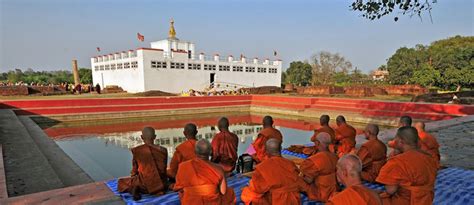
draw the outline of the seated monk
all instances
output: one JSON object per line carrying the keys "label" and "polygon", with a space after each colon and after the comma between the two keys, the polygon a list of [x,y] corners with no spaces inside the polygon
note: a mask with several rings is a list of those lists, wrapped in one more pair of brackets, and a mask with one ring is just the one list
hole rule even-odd
{"label": "seated monk", "polygon": [[179,164],[185,161],[187,161],[196,157],[194,150],[195,145],[197,140],[196,141],[196,136],[198,132],[195,124],[190,123],[185,125],[183,133],[187,140],[176,147],[175,151],[171,160],[169,168],[167,171],[168,178],[169,177],[174,179],[178,170]]}
{"label": "seated monk", "polygon": [[167,162],[167,152],[166,148],[153,144],[156,137],[154,128],[149,127],[145,127],[142,131],[141,137],[145,144],[136,147],[131,149],[133,155],[131,177],[121,178],[118,181],[118,192],[130,192],[133,196],[133,200],[141,200],[141,193],[157,195],[161,195],[166,192],[167,182],[166,170]]}
{"label": "seated monk", "polygon": [[440,157],[439,148],[440,147],[435,137],[425,131],[425,124],[422,122],[418,122],[414,124],[416,129],[417,129],[419,137],[419,143],[420,149],[430,154],[436,161],[439,166]]}
{"label": "seated monk", "polygon": [[207,140],[203,139],[196,142],[195,150],[196,158],[184,162],[179,165],[178,171],[176,177],[176,183],[173,190],[179,192],[181,204],[206,205],[221,205],[236,204],[236,197],[232,188],[227,187],[226,180],[224,176],[224,172],[220,166],[209,161],[209,158],[212,151],[211,145]]}
{"label": "seated monk", "polygon": [[273,127],[273,120],[271,116],[264,116],[262,124],[263,124],[263,128],[258,135],[256,139],[252,144],[256,152],[253,156],[257,163],[259,163],[266,159],[267,157],[265,150],[265,144],[267,140],[272,139],[276,139],[280,141],[281,144],[283,142],[283,138],[281,132]]}
{"label": "seated monk", "polygon": [[[410,127],[412,126],[412,118],[409,116],[401,116],[398,123],[398,128],[407,126]],[[392,150],[389,154],[388,156],[389,158],[394,156],[398,154],[400,154],[399,150],[395,149],[395,142],[394,140],[390,140],[389,142],[388,140],[388,147],[392,148]]]}
{"label": "seated monk", "polygon": [[379,131],[379,127],[374,124],[368,124],[365,129],[364,133],[368,141],[361,146],[357,152],[357,156],[361,159],[362,163],[362,171],[361,173],[362,179],[370,182],[374,182],[380,170],[386,161],[387,149],[386,145],[377,138]]}
{"label": "seated monk", "polygon": [[347,124],[345,118],[341,115],[339,115],[336,119],[336,121],[337,127],[335,131],[336,135],[336,140],[338,144],[337,151],[339,157],[341,157],[345,154],[352,152],[355,148],[356,143],[355,139],[356,135],[356,131],[355,128]]}
{"label": "seated monk", "polygon": [[[314,130],[314,133],[312,137],[311,136],[311,141],[314,142],[316,141],[316,136],[320,133],[325,132],[323,133],[328,133],[331,137],[331,139],[332,143],[330,144],[329,149],[331,152],[335,152],[335,148],[334,145],[336,141],[335,136],[336,138],[334,129],[329,126],[330,117],[327,115],[321,115],[320,118],[320,126],[322,126],[318,129]],[[317,152],[317,149],[314,149],[313,154]]]}
{"label": "seated monk", "polygon": [[229,122],[227,118],[223,117],[218,121],[218,128],[220,132],[213,137],[212,142],[212,156],[211,161],[218,164],[222,166],[226,176],[229,176],[235,168],[236,162],[238,158],[237,152],[239,140],[237,136],[229,131]]}
{"label": "seated monk", "polygon": [[256,205],[262,205],[260,204],[268,205],[272,204],[274,205],[301,204],[300,193],[303,187],[303,180],[298,176],[299,172],[295,164],[291,161],[282,157],[281,154],[281,141],[274,139],[269,139],[266,143],[266,150],[268,158],[256,166],[256,168],[249,183],[249,186],[243,188],[241,196],[242,201],[247,205],[251,204]]}
{"label": "seated monk", "polygon": [[337,191],[338,187],[336,179],[336,166],[338,158],[335,153],[329,152],[328,147],[331,142],[331,136],[326,133],[319,133],[316,138],[315,143],[318,144],[318,148],[319,152],[305,160],[303,162],[300,167],[301,172],[304,180],[308,185],[305,190],[310,200],[326,202],[333,193]]}
{"label": "seated monk", "polygon": [[432,204],[434,196],[434,191],[433,191],[437,173],[437,165],[435,160],[427,153],[418,149],[418,137],[417,130],[412,127],[402,127],[397,130],[397,133],[395,139],[395,148],[399,150],[401,153],[393,157],[389,158],[385,165],[381,169],[376,181],[385,185],[386,192],[382,193],[381,196],[384,204],[416,204],[425,205]]}
{"label": "seated monk", "polygon": [[382,201],[376,192],[365,187],[362,183],[360,174],[362,170],[362,162],[357,156],[352,154],[348,154],[339,159],[337,165],[337,178],[339,182],[343,184],[346,188],[341,192],[336,194],[331,197],[326,205],[382,205]]}

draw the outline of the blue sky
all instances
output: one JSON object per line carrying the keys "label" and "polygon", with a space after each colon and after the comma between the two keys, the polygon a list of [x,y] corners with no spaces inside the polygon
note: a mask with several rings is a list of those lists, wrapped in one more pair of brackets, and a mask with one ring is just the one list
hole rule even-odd
{"label": "blue sky", "polygon": [[[425,14],[421,20],[417,17],[400,16],[398,23],[393,21],[394,15],[375,21],[370,21],[358,16],[361,14],[349,10],[350,0],[290,0],[286,1],[272,0],[228,0],[224,1],[194,0],[181,0],[159,1],[147,0],[133,1],[111,0],[0,0],[0,71],[4,72],[16,68],[42,70],[70,69],[72,59],[78,59],[80,67],[90,67],[90,57],[97,55],[96,47],[101,47],[103,54],[142,47],[149,47],[149,42],[166,38],[170,18],[174,18],[178,38],[196,43],[197,50],[210,54],[218,53],[222,56],[231,55],[238,56],[242,53],[248,57],[272,57],[274,49],[284,62],[284,70],[293,60],[305,60],[318,51],[327,51],[340,53],[360,69],[367,72],[376,68],[383,63],[400,47],[405,46],[412,47],[417,44],[428,44],[433,41],[456,35],[474,35],[474,0],[438,0],[432,11],[433,24]],[[137,31],[145,35],[145,42],[138,42],[136,38]]]}

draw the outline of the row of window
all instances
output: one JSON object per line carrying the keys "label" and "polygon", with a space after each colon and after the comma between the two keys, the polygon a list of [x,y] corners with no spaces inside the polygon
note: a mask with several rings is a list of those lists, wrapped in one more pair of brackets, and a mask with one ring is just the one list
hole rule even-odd
{"label": "row of window", "polygon": [[135,62],[126,62],[122,64],[122,63],[113,64],[101,65],[99,66],[97,65],[94,67],[95,71],[104,70],[109,70],[122,69],[137,68],[138,66],[138,62],[134,61]]}
{"label": "row of window", "polygon": [[[167,66],[166,62],[162,61],[151,61],[151,67],[154,68],[167,68]],[[170,64],[170,68],[173,69],[185,69],[185,64],[183,63],[179,63],[171,62]],[[191,70],[201,70],[201,64],[188,63],[188,69]],[[212,64],[204,64],[204,70],[211,71],[215,71],[217,66]],[[220,65],[219,67],[219,71],[231,71],[231,66],[227,65]],[[242,66],[233,66],[232,69],[233,72],[242,72],[244,71],[244,67]],[[267,68],[262,67],[258,67],[257,71],[260,73],[265,73],[267,72]],[[255,72],[255,67],[245,67],[245,72]],[[277,73],[277,68],[269,68],[268,71],[270,73]]]}
{"label": "row of window", "polygon": [[131,52],[130,55],[128,53],[124,53],[115,55],[107,56],[102,57],[94,58],[94,62],[103,62],[115,60],[124,59],[131,57],[130,58],[138,57],[137,56],[136,52]]}

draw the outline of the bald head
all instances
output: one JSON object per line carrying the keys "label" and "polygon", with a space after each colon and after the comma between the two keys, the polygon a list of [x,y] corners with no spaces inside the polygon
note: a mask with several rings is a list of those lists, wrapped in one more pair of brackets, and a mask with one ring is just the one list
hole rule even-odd
{"label": "bald head", "polygon": [[423,122],[416,122],[414,125],[414,126],[417,130],[424,131],[425,131],[425,123]]}
{"label": "bald head", "polygon": [[228,130],[229,126],[229,122],[228,118],[224,117],[220,118],[218,122],[218,126],[219,130]]}
{"label": "bald head", "polygon": [[273,118],[270,116],[265,116],[262,121],[263,127],[272,127],[273,125]]}
{"label": "bald head", "polygon": [[397,137],[405,144],[413,148],[418,146],[418,141],[419,139],[417,130],[413,127],[409,126],[398,128],[396,136]]}
{"label": "bald head", "polygon": [[265,144],[265,149],[267,154],[274,156],[280,155],[281,153],[281,141],[273,138],[268,140],[267,141]]}
{"label": "bald head", "polygon": [[196,155],[202,158],[208,159],[211,154],[212,150],[211,144],[206,139],[202,139],[198,141],[197,142],[195,146],[195,151]]}
{"label": "bald head", "polygon": [[337,115],[336,122],[337,126],[338,125],[346,123],[346,120],[344,116],[340,115],[338,117]]}
{"label": "bald head", "polygon": [[198,133],[197,128],[197,126],[196,125],[192,123],[189,123],[185,125],[184,130],[183,132],[186,137],[186,138],[190,139],[191,138],[195,138],[197,133]]}
{"label": "bald head", "polygon": [[154,140],[156,137],[155,133],[155,129],[154,129],[151,127],[144,127],[142,130],[142,135],[141,135],[143,140]]}
{"label": "bald head", "polygon": [[327,115],[321,115],[320,120],[320,125],[328,125],[330,120],[330,117]]}
{"label": "bald head", "polygon": [[342,171],[346,171],[349,176],[354,177],[360,177],[360,174],[362,170],[362,163],[358,156],[351,154],[346,154],[338,160],[337,167],[338,169],[342,169]]}
{"label": "bald head", "polygon": [[400,127],[408,126],[412,126],[412,118],[409,116],[401,116],[399,122]]}
{"label": "bald head", "polygon": [[331,145],[332,140],[330,134],[329,134],[325,132],[323,132],[319,133],[316,137],[316,140],[321,144],[319,145],[324,145],[322,146],[327,147],[330,143]]}
{"label": "bald head", "polygon": [[366,133],[371,135],[373,136],[377,136],[379,132],[379,128],[378,125],[372,124],[368,124],[365,129]]}

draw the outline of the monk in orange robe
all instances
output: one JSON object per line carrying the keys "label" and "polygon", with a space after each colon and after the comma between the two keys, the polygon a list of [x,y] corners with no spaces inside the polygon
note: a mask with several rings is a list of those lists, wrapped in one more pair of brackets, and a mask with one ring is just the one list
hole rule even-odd
{"label": "monk in orange robe", "polygon": [[196,158],[184,162],[179,165],[178,171],[176,177],[176,183],[173,190],[179,192],[181,204],[206,205],[227,205],[236,203],[236,197],[232,188],[227,187],[227,183],[224,174],[224,172],[220,166],[209,161],[209,159],[212,149],[211,145],[207,140],[203,139],[197,142],[195,148]]}
{"label": "monk in orange robe", "polygon": [[336,179],[336,166],[338,158],[335,153],[329,152],[328,147],[331,142],[331,136],[326,133],[321,133],[316,136],[316,144],[318,144],[318,152],[302,162],[300,169],[304,180],[308,185],[305,190],[308,196],[308,198],[312,200],[326,202],[333,193],[337,191],[338,187]]}
{"label": "monk in orange robe", "polygon": [[196,139],[196,134],[198,133],[197,128],[195,124],[190,123],[185,125],[183,133],[185,136],[187,140],[176,147],[175,151],[171,160],[169,168],[167,171],[168,177],[172,178],[174,179],[178,170],[179,164],[185,161],[187,161],[196,157],[194,150],[195,145],[197,140]]}
{"label": "monk in orange robe", "polygon": [[121,178],[118,181],[118,192],[130,192],[133,196],[133,200],[141,200],[141,193],[160,195],[164,194],[166,192],[167,182],[166,170],[167,160],[167,152],[166,148],[153,144],[156,137],[154,128],[149,127],[145,127],[142,131],[141,137],[144,142],[144,144],[131,149],[133,155],[131,177]]}
{"label": "monk in orange robe", "polygon": [[363,167],[361,173],[362,179],[370,182],[374,182],[380,170],[385,163],[386,162],[387,148],[385,144],[377,138],[379,131],[379,127],[374,124],[368,124],[366,127],[364,132],[367,140],[359,149],[357,152],[357,156],[361,159]]}
{"label": "monk in orange robe", "polygon": [[339,157],[340,157],[351,152],[355,149],[356,142],[355,140],[356,134],[356,130],[353,126],[348,125],[345,119],[345,118],[341,115],[336,118],[336,121],[337,127],[335,131],[336,135],[336,140],[338,144],[337,151]]}
{"label": "monk in orange robe", "polygon": [[[401,127],[409,126],[410,128],[412,125],[412,118],[409,116],[401,116],[399,120],[398,125],[399,129]],[[389,158],[394,156],[398,154],[400,154],[399,150],[395,149],[395,141],[393,140],[391,140],[387,142],[388,146],[388,147],[392,148],[392,150],[389,154]]]}
{"label": "monk in orange robe", "polygon": [[303,179],[299,175],[298,167],[290,160],[286,159],[281,156],[281,141],[274,139],[269,139],[265,146],[268,158],[257,165],[248,186],[243,188],[241,196],[242,201],[247,205],[251,204],[254,205],[274,205],[301,204],[300,193],[304,185]]}
{"label": "monk in orange robe", "polygon": [[[335,137],[335,133],[334,129],[329,126],[330,117],[327,115],[321,115],[320,118],[320,126],[322,126],[318,129],[314,130],[314,134],[312,135],[311,140],[312,142],[316,142],[316,136],[320,133],[325,132],[323,133],[328,133],[331,137],[332,142],[329,146],[329,151],[331,152],[335,152],[335,145],[336,141]],[[309,151],[305,152],[305,154],[310,155],[311,155],[317,152],[317,146],[316,143],[314,147],[310,147]]]}
{"label": "monk in orange robe", "polygon": [[420,149],[428,153],[437,161],[438,165],[439,165],[440,158],[439,147],[440,147],[435,137],[425,131],[425,124],[422,122],[418,122],[414,124],[416,129],[417,129],[419,137],[420,138],[419,143]]}
{"label": "monk in orange robe", "polygon": [[237,135],[229,131],[229,122],[227,118],[223,117],[218,121],[218,127],[221,132],[215,135],[212,141],[212,156],[211,161],[220,165],[221,165],[226,175],[229,176],[231,172],[235,169],[236,162],[238,158],[237,152],[238,146],[239,141]]}
{"label": "monk in orange robe", "polygon": [[265,143],[270,139],[276,139],[280,141],[281,143],[283,142],[283,138],[281,132],[273,127],[273,120],[271,116],[264,116],[262,124],[263,124],[263,128],[258,135],[256,139],[252,144],[256,152],[253,156],[257,163],[259,163],[266,159],[267,157],[265,150]]}
{"label": "monk in orange robe", "polygon": [[390,158],[380,171],[376,181],[385,185],[386,192],[382,193],[381,196],[384,204],[397,204],[428,205],[432,204],[434,196],[434,191],[433,191],[437,173],[437,162],[427,153],[418,149],[418,137],[417,130],[412,127],[402,127],[398,129],[395,139],[395,148],[400,151],[400,154]]}
{"label": "monk in orange robe", "polygon": [[366,187],[362,185],[361,179],[361,175],[362,165],[361,160],[357,156],[352,154],[348,154],[339,159],[337,165],[337,178],[339,182],[343,184],[346,188],[341,192],[336,194],[331,197],[326,205],[382,205],[382,201],[376,192],[371,190]]}

